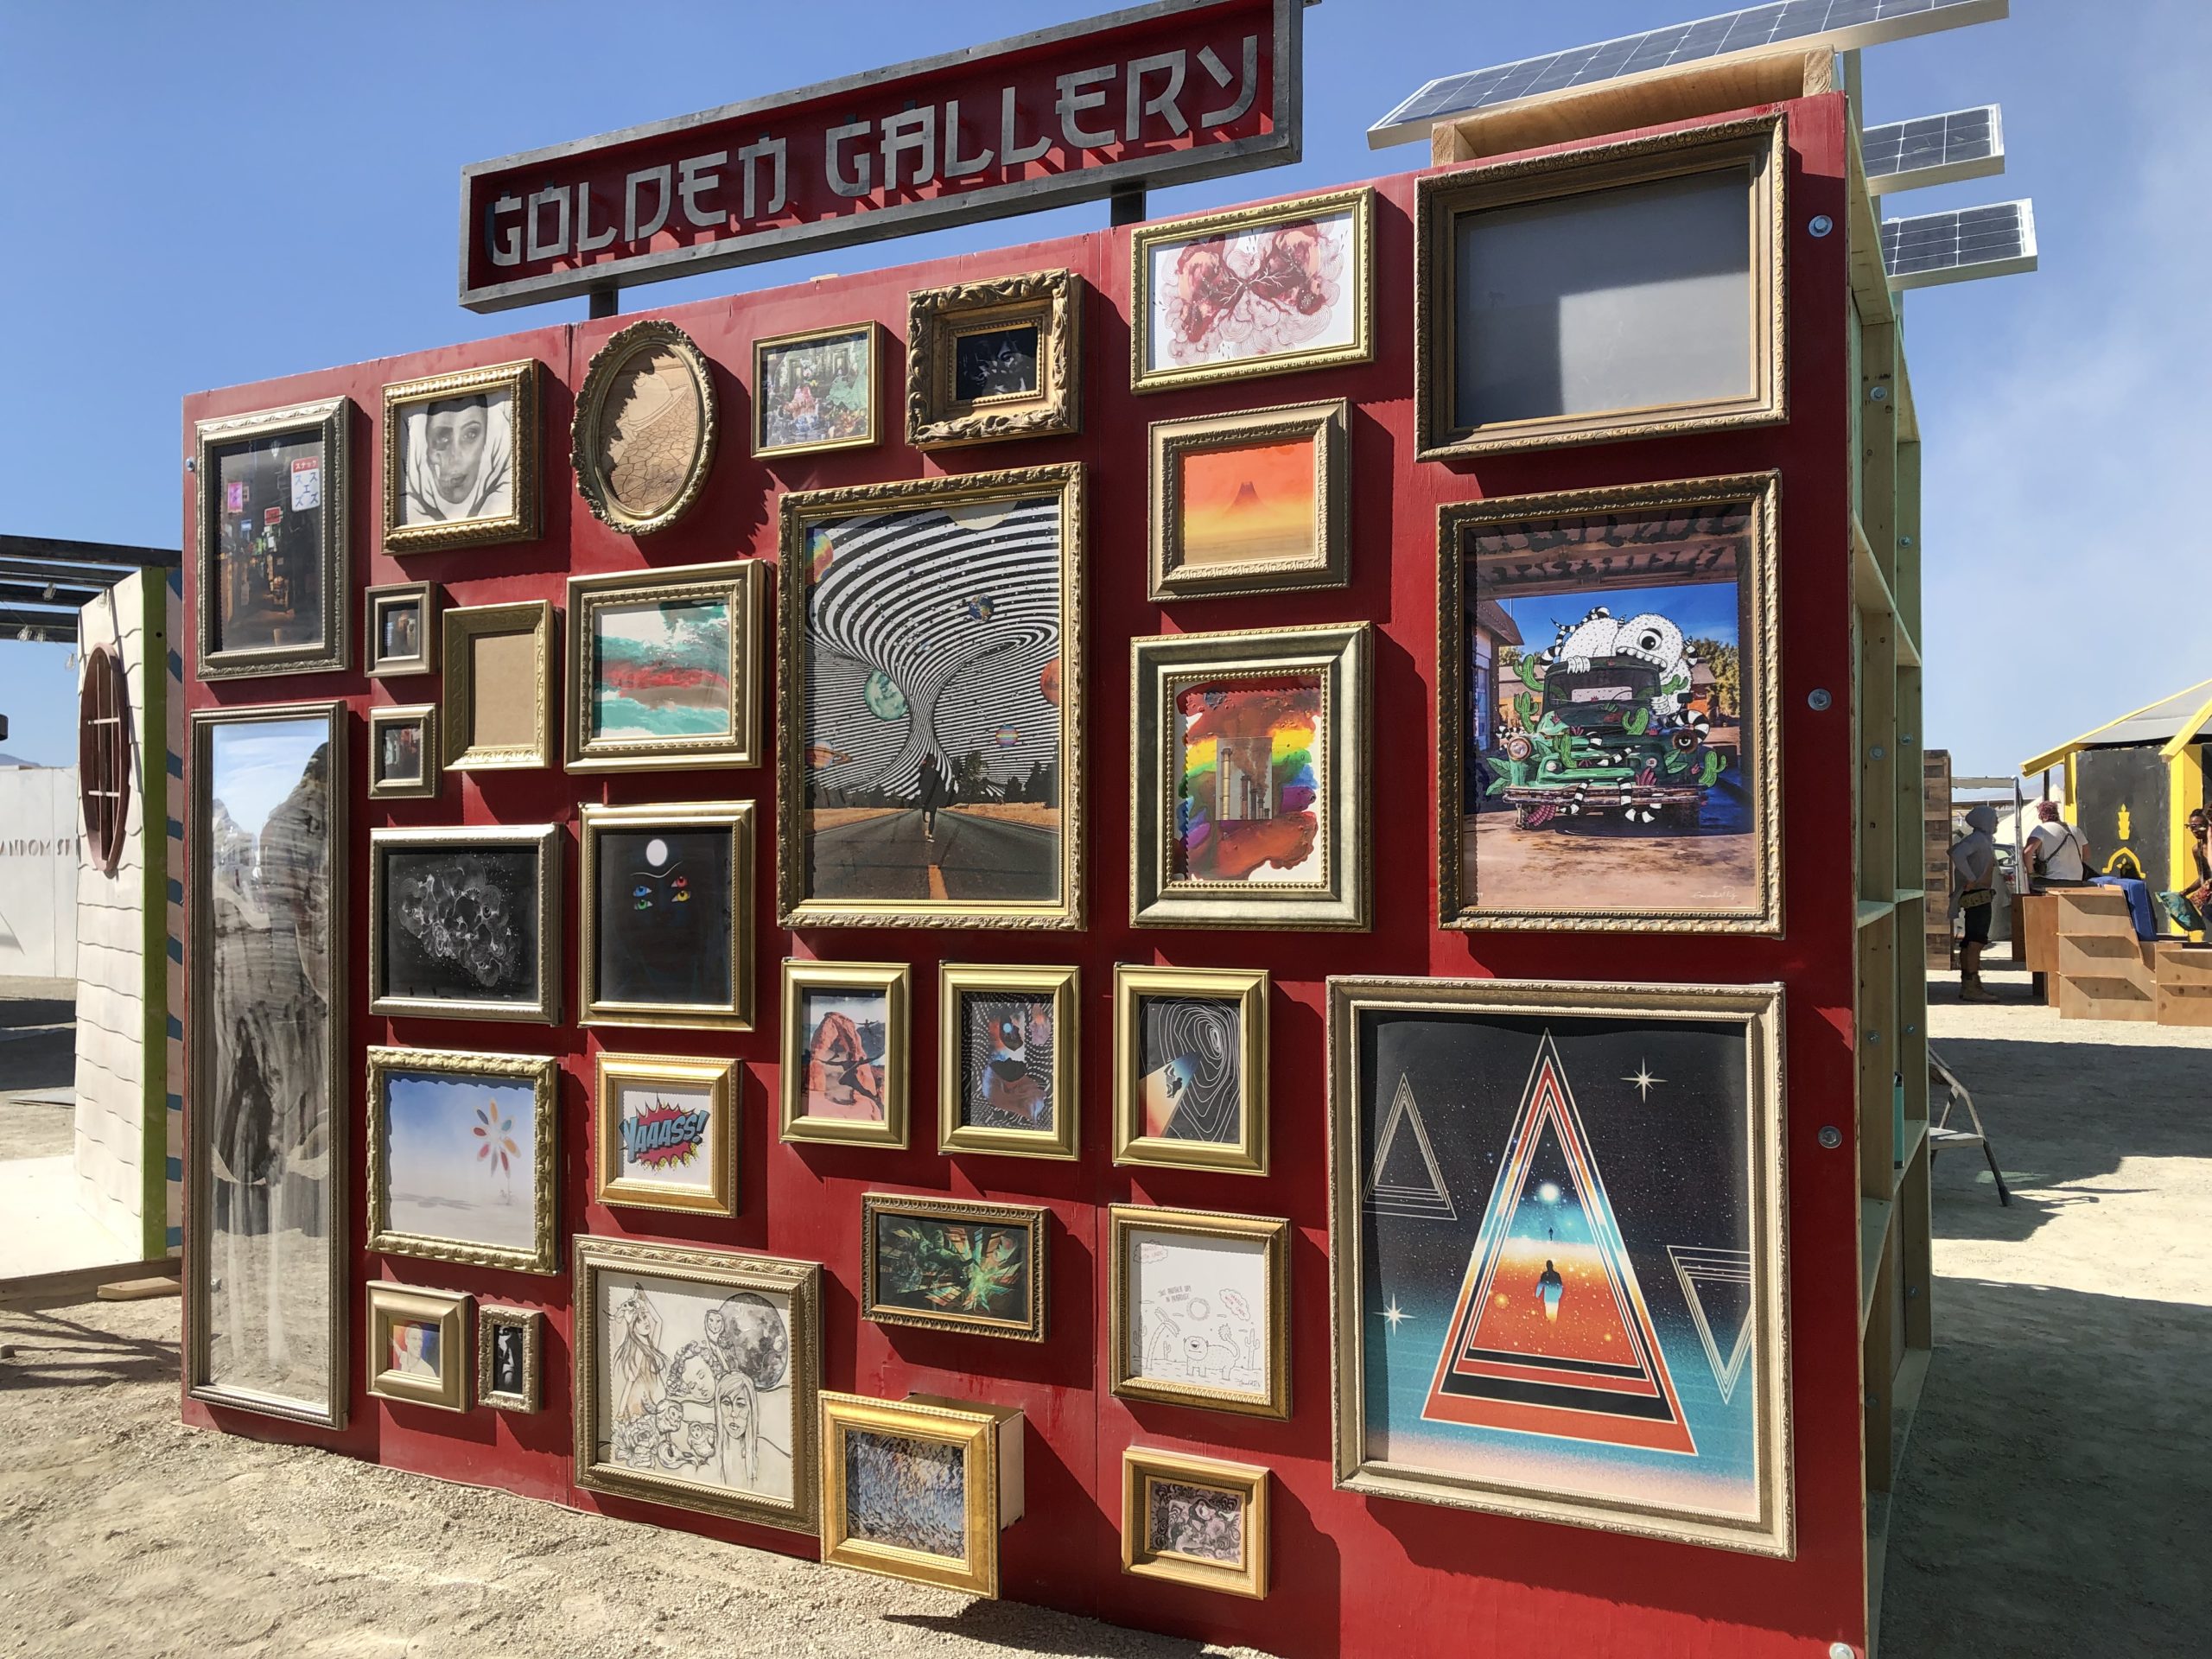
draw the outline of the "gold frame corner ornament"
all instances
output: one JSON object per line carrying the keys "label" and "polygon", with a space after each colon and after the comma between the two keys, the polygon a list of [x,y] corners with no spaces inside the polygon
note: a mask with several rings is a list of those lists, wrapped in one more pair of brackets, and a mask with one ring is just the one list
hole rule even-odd
{"label": "gold frame corner ornament", "polygon": [[[751,1031],[754,1027],[756,1004],[752,946],[755,917],[754,853],[756,807],[751,800],[612,805],[588,802],[581,805],[579,821],[578,951],[579,1024]],[[613,1001],[600,995],[598,942],[601,924],[598,913],[599,842],[607,830],[727,830],[730,867],[731,926],[726,944],[732,995],[727,1005]]]}
{"label": "gold frame corner ornament", "polygon": [[[1290,1286],[1292,1223],[1286,1218],[1136,1205],[1109,1205],[1109,1390],[1115,1396],[1284,1421],[1291,1416],[1291,1309]],[[1129,1253],[1139,1235],[1148,1230],[1191,1237],[1260,1243],[1268,1277],[1266,1384],[1259,1393],[1147,1378],[1137,1375],[1130,1363],[1131,1319]]]}
{"label": "gold frame corner ornament", "polygon": [[[988,278],[910,293],[906,369],[906,442],[915,449],[928,450],[1080,432],[1082,422],[1082,284],[1071,270],[1059,269]],[[969,334],[1027,326],[1038,330],[1036,390],[963,402],[957,397],[954,359],[958,340]]]}
{"label": "gold frame corner ornament", "polygon": [[[1268,1012],[1270,975],[1267,969],[1160,967],[1119,963],[1115,971],[1113,1163],[1117,1166],[1144,1166],[1264,1175],[1268,1170]],[[1239,1137],[1233,1142],[1185,1141],[1141,1133],[1141,1006],[1146,996],[1207,1000],[1236,1005],[1241,1103]]]}
{"label": "gold frame corner ornament", "polygon": [[[608,337],[592,357],[578,393],[571,428],[572,459],[579,494],[593,516],[616,531],[636,537],[672,526],[702,495],[716,453],[717,405],[709,362],[686,332],[663,318],[645,318],[620,328]],[[613,496],[601,459],[600,431],[608,397],[619,376],[634,356],[651,350],[668,350],[683,364],[691,378],[700,404],[700,436],[684,478],[674,496],[651,514],[634,514]]]}
{"label": "gold frame corner ornament", "polygon": [[[537,600],[450,608],[442,614],[441,630],[442,702],[445,709],[442,765],[448,771],[477,772],[549,768],[555,764],[552,728],[555,610],[549,601]],[[479,746],[473,739],[477,688],[469,648],[479,637],[530,634],[533,642],[534,734],[527,743]]]}
{"label": "gold frame corner ornament", "polygon": [[[372,799],[435,798],[442,791],[442,774],[437,747],[437,704],[428,703],[416,705],[375,705],[367,709],[368,741],[366,796]],[[419,730],[420,776],[411,780],[387,780],[381,773],[381,735],[385,728],[411,725]]]}
{"label": "gold frame corner ornament", "polygon": [[[473,1403],[468,1374],[473,1356],[464,1333],[472,1296],[381,1281],[371,1281],[366,1284],[367,1395],[375,1398],[459,1413],[470,1411]],[[435,1382],[403,1375],[383,1366],[378,1357],[387,1350],[391,1326],[402,1321],[437,1325],[442,1366]]]}
{"label": "gold frame corner ornament", "polygon": [[[1350,398],[1340,398],[1153,423],[1148,429],[1150,598],[1158,604],[1206,598],[1344,588],[1350,584]],[[1188,455],[1249,448],[1300,439],[1311,440],[1315,459],[1312,557],[1231,562],[1217,567],[1191,565],[1184,556],[1185,520],[1182,461]]]}
{"label": "gold frame corner ornament", "polygon": [[[1122,1457],[1121,1548],[1122,1573],[1256,1599],[1265,1599],[1269,1590],[1269,1470],[1264,1466],[1162,1451],[1132,1445],[1124,1448]],[[1241,1517],[1241,1559],[1234,1565],[1161,1548],[1152,1536],[1150,1493],[1155,1481],[1196,1486],[1237,1499]]]}
{"label": "gold frame corner ornament", "polygon": [[[542,521],[543,461],[542,368],[534,358],[388,385],[382,389],[381,524],[383,548],[395,556],[467,546],[489,545],[537,540]],[[409,525],[400,523],[400,478],[403,416],[410,405],[499,391],[510,394],[512,481],[511,506],[506,512],[473,519]]]}
{"label": "gold frame corner ornament", "polygon": [[[870,1322],[1036,1342],[1045,1340],[1049,1314],[1049,1230],[1046,1207],[872,1192],[862,1194],[861,1315]],[[950,1225],[987,1226],[1022,1231],[1027,1244],[1029,1288],[1024,1316],[1018,1321],[972,1314],[922,1312],[886,1304],[879,1294],[878,1219],[885,1216],[912,1216]]]}
{"label": "gold frame corner ornament", "polygon": [[[615,1052],[602,1048],[595,1052],[592,1110],[593,1135],[592,1196],[594,1203],[608,1206],[734,1217],[737,1214],[741,1147],[743,1071],[739,1059],[720,1057],[690,1058]],[[709,1170],[706,1186],[620,1175],[620,1101],[615,1085],[627,1083],[642,1084],[671,1084],[706,1090],[718,1151]]]}
{"label": "gold frame corner ornament", "polygon": [[[918,1400],[891,1402],[823,1389],[820,1395],[820,1541],[822,1562],[994,1599],[1000,1593],[1001,1467],[999,1440],[1006,1411]],[[852,1535],[845,1482],[844,1437],[853,1432],[957,1446],[963,1453],[963,1555],[956,1559]]]}
{"label": "gold frame corner ornament", "polygon": [[[903,963],[857,963],[785,958],[781,971],[779,1138],[780,1141],[905,1147],[907,1144],[911,1048],[912,966]],[[812,1119],[802,1113],[806,1064],[801,1029],[803,993],[810,989],[876,992],[883,995],[886,1006],[883,1095],[886,1114],[880,1125],[860,1120]]]}
{"label": "gold frame corner ornament", "polygon": [[[369,1009],[372,1014],[506,1020],[547,1025],[561,1024],[561,829],[557,823],[374,828],[371,830],[369,864]],[[382,993],[386,965],[385,850],[396,848],[411,850],[532,848],[538,856],[536,900],[537,995],[531,1002],[394,996]]]}
{"label": "gold frame corner ornament", "polygon": [[[833,327],[808,329],[755,339],[753,349],[752,416],[749,424],[750,457],[772,463],[785,458],[872,447],[882,442],[882,362],[886,330],[873,318]],[[864,435],[817,442],[769,446],[760,442],[766,411],[761,393],[767,382],[766,354],[770,350],[827,343],[854,335],[865,335],[868,344],[868,425]]]}
{"label": "gold frame corner ornament", "polygon": [[[475,1403],[486,1408],[518,1414],[533,1414],[541,1409],[544,1317],[541,1311],[480,1304],[477,1310],[476,1369]],[[496,1328],[519,1328],[524,1333],[524,1382],[520,1393],[503,1393],[493,1387],[495,1367],[493,1333]]]}
{"label": "gold frame corner ornament", "polygon": [[[1073,966],[962,963],[940,963],[938,1007],[938,1151],[951,1155],[972,1154],[1065,1160],[1077,1159],[1080,1148],[1080,969]],[[1022,997],[1051,1003],[1053,1012],[1053,1128],[1050,1132],[985,1127],[961,1122],[965,1046],[961,1022],[966,996]]]}
{"label": "gold frame corner ornament", "polygon": [[[717,563],[581,575],[568,578],[563,684],[564,767],[572,773],[758,766],[763,760],[762,653],[768,565],[757,558]],[[593,735],[596,683],[593,660],[596,617],[601,609],[675,604],[718,600],[726,607],[729,622],[729,730],[726,736],[609,739]]]}

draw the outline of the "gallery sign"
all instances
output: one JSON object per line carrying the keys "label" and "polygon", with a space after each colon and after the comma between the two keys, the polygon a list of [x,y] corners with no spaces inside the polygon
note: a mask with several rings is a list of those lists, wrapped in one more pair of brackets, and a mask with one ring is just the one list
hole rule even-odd
{"label": "gallery sign", "polygon": [[1108,195],[1117,188],[1154,187],[1295,162],[1300,158],[1300,58],[1304,0],[1160,0],[1132,10],[791,92],[472,165],[462,171],[460,302],[487,311]]}

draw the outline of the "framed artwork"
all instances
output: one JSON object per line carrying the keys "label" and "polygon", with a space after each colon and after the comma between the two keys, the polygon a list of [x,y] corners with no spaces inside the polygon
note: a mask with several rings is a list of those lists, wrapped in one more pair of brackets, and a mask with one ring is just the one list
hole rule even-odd
{"label": "framed artwork", "polygon": [[1268,1471],[1262,1466],[1129,1446],[1122,1453],[1122,1566],[1126,1573],[1255,1599],[1265,1599],[1268,1586]]}
{"label": "framed artwork", "polygon": [[435,740],[437,709],[435,704],[372,706],[368,712],[370,749],[368,796],[373,799],[435,797],[439,791],[441,778]]}
{"label": "framed artwork", "polygon": [[1439,900],[1443,927],[1779,934],[1782,929],[1775,474],[1768,474],[1447,505],[1439,512]]}
{"label": "framed artwork", "polygon": [[873,320],[850,326],[763,338],[754,341],[752,453],[756,457],[787,456],[872,446],[879,441],[879,390],[882,329]]}
{"label": "framed artwork", "polygon": [[477,1311],[477,1404],[497,1409],[522,1414],[537,1413],[541,1405],[544,1317],[541,1312],[482,1305]]}
{"label": "framed artwork", "polygon": [[370,1012],[381,1014],[413,1014],[558,1024],[560,1007],[560,832],[557,825],[376,829],[370,835]]}
{"label": "framed artwork", "polygon": [[1116,1396],[1282,1420],[1289,1417],[1289,1221],[1131,1205],[1110,1208],[1111,1294],[1110,1387]]}
{"label": "framed artwork", "polygon": [[586,804],[581,809],[580,945],[582,1023],[751,1030],[753,1025],[753,805],[750,801],[618,807]]}
{"label": "framed artwork", "polygon": [[1132,387],[1139,393],[1185,385],[1371,361],[1374,356],[1373,191],[1364,187],[1136,226],[1131,233]]}
{"label": "framed artwork", "polygon": [[545,1274],[560,1271],[556,1236],[557,1067],[552,1058],[375,1046],[367,1049],[368,1248],[373,1251]]}
{"label": "framed artwork", "polygon": [[761,635],[766,564],[760,560],[570,578],[568,588],[565,737],[567,770],[582,772],[758,765],[761,758]]}
{"label": "framed artwork", "polygon": [[1139,925],[1365,931],[1370,925],[1369,741],[1372,624],[1142,637],[1132,640],[1133,922]]}
{"label": "framed artwork", "polygon": [[821,1560],[992,1599],[999,1593],[999,1532],[1021,1516],[1024,1508],[1023,1416],[1019,1409],[922,1396],[895,1402],[826,1391],[822,1394]]}
{"label": "framed artwork", "polygon": [[553,611],[548,601],[537,601],[456,608],[446,613],[442,630],[444,766],[465,772],[540,768],[552,766]]}
{"label": "framed artwork", "polygon": [[713,460],[716,434],[715,399],[709,363],[689,336],[674,324],[658,318],[632,323],[611,335],[592,359],[579,391],[572,427],[572,450],[579,493],[592,515],[618,531],[632,536],[648,535],[676,523],[699,497]]}
{"label": "framed artwork", "polygon": [[1336,1484],[1361,1491],[1777,1556],[1793,1553],[1783,1246],[1780,988],[1333,977],[1328,981]]}
{"label": "framed artwork", "polygon": [[196,674],[201,681],[339,671],[349,668],[353,612],[348,505],[351,402],[342,397],[197,423],[194,464],[198,511],[195,555]]}
{"label": "framed artwork", "polygon": [[1268,971],[1147,967],[1117,963],[1116,986],[1114,1163],[1139,1164],[1264,1174],[1268,1167]]}
{"label": "framed artwork", "polygon": [[1188,598],[1348,586],[1349,400],[1341,399],[1153,423],[1150,431],[1151,598],[1162,603]]}
{"label": "framed artwork", "polygon": [[1419,458],[1433,460],[1778,423],[1786,417],[1784,259],[1786,119],[1776,113],[1535,157],[1431,174],[1418,181],[1415,218],[1415,439]]}
{"label": "framed artwork", "polygon": [[737,1060],[613,1053],[601,1050],[595,1058],[594,1200],[609,1205],[734,1217],[736,1213],[741,1078]]}
{"label": "framed artwork", "polygon": [[835,963],[786,959],[782,966],[781,1140],[906,1146],[911,969],[904,963]]}
{"label": "framed artwork", "polygon": [[820,1365],[820,1267],[813,1263],[715,1249],[579,1236],[575,1241],[575,1479],[585,1490],[671,1504],[788,1530],[813,1533],[817,1522],[817,1400]]}
{"label": "framed artwork", "polygon": [[352,993],[349,976],[346,703],[334,702],[206,710],[191,716],[190,939],[188,1055],[192,1095],[188,1116],[185,1351],[188,1392],[196,1399],[337,1429],[345,1426],[348,1394],[349,1089],[339,1075]]}
{"label": "framed artwork", "polygon": [[372,1281],[367,1285],[368,1393],[373,1397],[458,1412],[469,1409],[468,1355],[464,1341],[470,1298],[464,1294]]}
{"label": "framed artwork", "polygon": [[386,385],[383,392],[383,541],[386,551],[397,555],[442,549],[535,540],[539,534],[541,457],[540,365],[532,359]]}
{"label": "framed artwork", "polygon": [[1077,968],[946,963],[939,969],[939,1150],[1071,1160],[1079,1154],[1079,971]]}
{"label": "framed artwork", "polygon": [[368,677],[387,679],[429,674],[437,667],[435,635],[437,606],[436,588],[428,581],[370,587],[364,593],[365,634],[365,664]]}
{"label": "framed artwork", "polygon": [[779,919],[785,926],[963,926],[1069,929],[1082,926],[1080,787],[1082,467],[1068,465],[785,494],[782,505],[781,712],[786,738],[779,745]]}
{"label": "framed artwork", "polygon": [[869,1193],[862,1197],[862,1313],[873,1322],[1042,1341],[1046,1334],[1047,1281],[1046,1212],[1044,1207]]}
{"label": "framed artwork", "polygon": [[1061,270],[988,279],[912,293],[909,302],[906,437],[919,450],[1078,432],[1081,427],[1081,291],[1071,272]]}

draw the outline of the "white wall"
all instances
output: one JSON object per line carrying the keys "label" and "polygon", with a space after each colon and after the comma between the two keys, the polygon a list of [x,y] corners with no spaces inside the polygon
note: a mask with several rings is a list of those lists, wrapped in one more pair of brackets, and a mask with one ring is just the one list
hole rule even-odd
{"label": "white wall", "polygon": [[79,829],[75,768],[26,767],[0,769],[0,976],[71,978],[76,974],[76,918]]}

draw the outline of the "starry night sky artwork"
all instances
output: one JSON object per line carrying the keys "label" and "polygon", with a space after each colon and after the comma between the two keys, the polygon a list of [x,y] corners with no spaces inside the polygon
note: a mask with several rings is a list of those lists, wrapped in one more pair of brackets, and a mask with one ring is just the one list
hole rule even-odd
{"label": "starry night sky artwork", "polygon": [[608,1002],[725,1008],[732,998],[732,838],[728,830],[644,829],[604,830],[599,845],[595,923],[599,1000]]}

